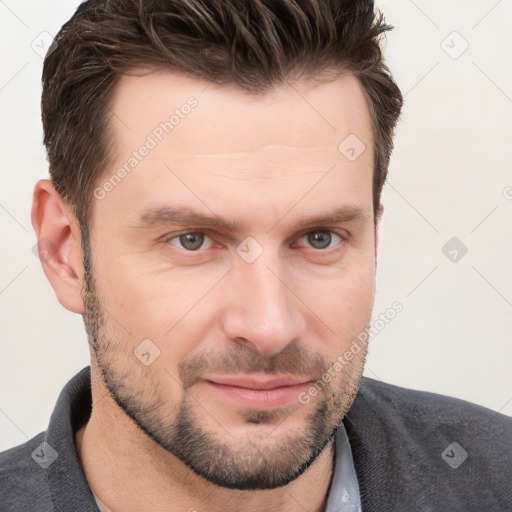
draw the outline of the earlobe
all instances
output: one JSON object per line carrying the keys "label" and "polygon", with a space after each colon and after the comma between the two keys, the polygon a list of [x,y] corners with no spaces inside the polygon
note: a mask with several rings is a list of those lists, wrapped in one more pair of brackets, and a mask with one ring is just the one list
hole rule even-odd
{"label": "earlobe", "polygon": [[31,217],[32,224],[37,235],[39,255],[44,272],[55,291],[59,301],[66,309],[79,314],[83,314],[82,290],[83,276],[83,256],[81,248],[80,232],[77,221],[68,205],[58,194],[50,180],[42,179],[37,182],[34,189]]}

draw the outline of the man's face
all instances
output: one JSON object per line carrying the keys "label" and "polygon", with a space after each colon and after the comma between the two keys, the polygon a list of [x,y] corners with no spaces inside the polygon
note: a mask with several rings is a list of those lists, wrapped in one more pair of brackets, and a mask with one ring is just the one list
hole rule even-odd
{"label": "man's face", "polygon": [[275,89],[264,96],[249,96],[234,88],[221,87],[166,72],[121,78],[111,106],[115,161],[96,188],[91,238],[92,273],[87,276],[90,292],[84,293],[85,321],[104,381],[118,404],[146,434],[198,474],[217,485],[241,489],[271,488],[284,485],[305,471],[327,444],[355,397],[366,353],[364,346],[351,359],[343,357],[355,338],[368,327],[373,301],[375,269],[375,239],[372,200],[373,149],[370,114],[358,81],[349,74],[329,83],[301,82]]}

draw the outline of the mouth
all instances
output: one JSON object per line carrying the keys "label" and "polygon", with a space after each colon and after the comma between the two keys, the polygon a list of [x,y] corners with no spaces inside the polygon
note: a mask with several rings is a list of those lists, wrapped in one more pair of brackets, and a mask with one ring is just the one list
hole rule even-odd
{"label": "mouth", "polygon": [[261,376],[236,375],[232,376],[207,377],[202,381],[208,388],[213,393],[225,400],[253,409],[266,410],[279,408],[298,400],[298,395],[310,385],[311,380],[307,378],[303,378],[287,375],[276,376],[271,378],[267,376]]}

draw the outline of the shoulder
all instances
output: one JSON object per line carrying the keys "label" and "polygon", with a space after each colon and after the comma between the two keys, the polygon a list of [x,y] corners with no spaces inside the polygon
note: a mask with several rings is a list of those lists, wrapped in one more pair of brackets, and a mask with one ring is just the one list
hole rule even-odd
{"label": "shoulder", "polygon": [[512,510],[512,419],[489,409],[458,399],[433,393],[407,389],[363,377],[358,393],[344,421],[354,454],[354,460],[358,474],[363,482],[362,495],[382,495],[382,503],[391,501],[396,510],[475,510]]}
{"label": "shoulder", "polygon": [[45,458],[40,456],[43,452],[44,432],[24,443],[0,453],[0,491],[1,509],[7,511],[14,511],[37,510],[43,512],[54,510],[45,471]]}
{"label": "shoulder", "polygon": [[355,405],[371,414],[380,416],[384,420],[394,419],[394,422],[409,430],[417,429],[421,432],[427,427],[431,429],[436,429],[438,433],[457,430],[477,434],[480,438],[483,433],[494,431],[504,436],[503,441],[507,439],[512,442],[512,418],[506,416],[484,407],[459,399],[434,393],[409,389],[381,382],[363,376]]}

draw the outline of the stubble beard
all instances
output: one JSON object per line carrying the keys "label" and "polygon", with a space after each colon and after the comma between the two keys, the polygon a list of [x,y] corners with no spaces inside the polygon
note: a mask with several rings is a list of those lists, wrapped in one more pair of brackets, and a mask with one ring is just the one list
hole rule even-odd
{"label": "stubble beard", "polygon": [[[345,365],[342,373],[325,386],[316,396],[315,405],[305,417],[303,429],[279,436],[291,408],[264,411],[246,410],[239,412],[245,424],[275,426],[271,435],[249,439],[230,436],[229,432],[219,427],[215,433],[208,425],[205,409],[197,406],[196,398],[191,397],[190,388],[192,369],[200,374],[201,364],[211,366],[211,357],[204,357],[185,368],[181,367],[182,382],[188,381],[179,404],[168,404],[169,392],[164,392],[149,367],[144,367],[126,347],[132,347],[129,337],[118,330],[115,336],[106,333],[116,333],[116,327],[104,311],[97,293],[89,253],[84,250],[84,322],[91,349],[105,386],[118,407],[150,438],[181,461],[196,474],[214,485],[229,489],[246,490],[272,489],[287,485],[305,472],[332,441],[339,425],[355,398],[364,366],[366,350],[361,350],[360,357]],[[221,360],[224,371],[229,372],[235,369],[255,372],[278,373],[298,367],[312,369],[311,360],[306,360],[298,346],[288,345],[288,352],[265,357],[253,352]],[[313,375],[323,375],[331,365],[322,356],[316,356]]]}

